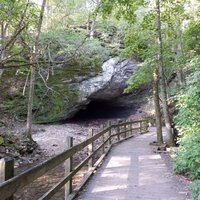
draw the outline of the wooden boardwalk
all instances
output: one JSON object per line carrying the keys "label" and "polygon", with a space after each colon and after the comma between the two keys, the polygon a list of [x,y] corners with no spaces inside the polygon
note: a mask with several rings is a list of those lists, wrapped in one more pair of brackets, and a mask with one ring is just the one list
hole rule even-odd
{"label": "wooden boardwalk", "polygon": [[144,200],[184,200],[189,199],[187,196],[186,188],[180,187],[180,183],[167,166],[160,154],[155,154],[152,149],[149,143],[156,140],[155,130],[152,130],[148,133],[128,140],[119,144],[113,148],[105,160],[105,161],[90,180],[87,185],[76,199],[79,200],[133,200],[137,199]]}

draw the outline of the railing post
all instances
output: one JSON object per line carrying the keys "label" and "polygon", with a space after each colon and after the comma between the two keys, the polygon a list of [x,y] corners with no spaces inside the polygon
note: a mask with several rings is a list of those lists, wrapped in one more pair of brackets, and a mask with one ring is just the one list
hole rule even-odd
{"label": "railing post", "polygon": [[118,120],[117,125],[117,138],[119,143],[120,139],[120,133],[119,135],[120,131],[120,127],[119,123],[120,125],[120,120]]}
{"label": "railing post", "polygon": [[[65,175],[67,176],[73,169],[72,170],[73,166],[73,156],[69,158],[65,161]],[[68,195],[72,192],[72,179],[68,181],[65,185],[65,200],[67,200]],[[66,148],[69,149],[73,146],[73,138],[69,136],[68,136],[66,140]]]}
{"label": "railing post", "polygon": [[130,123],[131,125],[131,120],[129,119],[128,121],[129,123],[127,127],[128,127],[128,136],[131,136],[131,127]]}
{"label": "railing post", "polygon": [[111,139],[112,131],[111,126],[112,124],[110,120],[108,123],[108,127],[110,127],[108,137],[110,137],[109,141],[108,142],[110,147],[112,144],[112,137]]}
{"label": "railing post", "polygon": [[132,122],[130,118],[129,123],[130,121],[129,128],[129,136],[133,135],[132,134]]}
{"label": "railing post", "polygon": [[145,124],[145,132],[148,132],[148,121],[146,119]]}
{"label": "railing post", "polygon": [[[103,140],[102,138],[103,144],[106,140],[106,136],[107,132],[103,134]],[[106,149],[106,144],[103,145],[103,151],[102,149],[103,155],[105,153]],[[103,130],[108,127],[107,126],[105,123],[103,126]]]}
{"label": "railing post", "polygon": [[144,120],[142,123],[142,132],[145,132],[146,128],[146,124]]}
{"label": "railing post", "polygon": [[140,120],[139,124],[140,128],[140,135],[142,132],[142,122]]}
{"label": "railing post", "polygon": [[[14,176],[14,159],[8,156],[5,157],[1,159],[0,160],[0,183],[2,183],[7,180],[8,180]],[[10,197],[5,200],[13,200],[13,196],[10,196]]]}
{"label": "railing post", "polygon": [[[126,133],[127,129],[127,125],[125,124],[124,126],[124,130],[125,134],[124,132],[124,138],[128,137],[127,136],[127,131]],[[125,119],[125,123],[127,122]]]}
{"label": "railing post", "polygon": [[145,125],[146,127],[145,122],[146,121],[142,121],[141,124],[141,133],[144,133],[146,128]]}
{"label": "railing post", "polygon": [[[94,150],[94,146],[93,141],[92,143],[88,145],[88,154],[91,155],[92,154]],[[90,170],[93,166],[93,158],[92,156],[88,163],[88,170]],[[94,129],[91,129],[90,134],[89,133],[90,138],[93,137],[94,133]]]}
{"label": "railing post", "polygon": [[[104,143],[105,139],[105,133],[101,136],[102,138],[102,145]],[[101,151],[103,155],[105,151],[105,145],[102,146],[102,151]],[[105,125],[104,124],[102,126],[101,124],[101,129],[103,132]]]}
{"label": "railing post", "polygon": [[130,118],[130,135],[133,135],[133,122]]}

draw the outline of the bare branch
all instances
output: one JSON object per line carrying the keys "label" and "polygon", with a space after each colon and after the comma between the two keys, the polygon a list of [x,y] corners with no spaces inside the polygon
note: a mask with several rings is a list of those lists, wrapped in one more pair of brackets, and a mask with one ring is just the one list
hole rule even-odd
{"label": "bare branch", "polygon": [[29,0],[28,1],[25,8],[24,12],[22,13],[21,18],[17,26],[16,27],[14,32],[10,39],[7,43],[3,48],[3,49],[0,50],[0,52],[5,51],[8,47],[10,50],[14,44],[16,40],[18,35],[28,26],[28,23],[27,23],[22,26],[22,25],[24,22],[25,17],[28,9],[29,4]]}
{"label": "bare branch", "polygon": [[38,71],[38,73],[43,81],[46,88],[49,90],[53,91],[53,89],[48,86],[46,81],[40,72],[40,68]]}
{"label": "bare branch", "polygon": [[25,96],[25,91],[27,86],[30,73],[30,71],[29,71],[26,78],[25,84],[23,88],[23,96]]}
{"label": "bare branch", "polygon": [[53,65],[50,65],[53,61],[52,57],[51,56],[51,52],[48,44],[48,48],[47,46],[48,50],[48,52],[49,62],[49,66],[51,66],[52,75],[54,75],[54,70]]}

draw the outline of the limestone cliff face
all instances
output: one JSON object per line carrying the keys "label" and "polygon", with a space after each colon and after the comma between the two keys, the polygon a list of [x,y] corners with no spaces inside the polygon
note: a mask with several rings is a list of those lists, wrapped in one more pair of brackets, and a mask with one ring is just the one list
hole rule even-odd
{"label": "limestone cliff face", "polygon": [[127,85],[127,81],[132,74],[137,70],[137,66],[132,61],[128,59],[121,62],[120,63],[119,58],[115,57],[117,58],[112,58],[105,62],[102,66],[102,73],[101,73],[94,77],[84,81],[79,84],[78,87],[79,100],[81,101],[90,100],[110,100],[120,96],[123,92]]}
{"label": "limestone cliff face", "polygon": [[[88,67],[60,66],[54,68],[54,75],[48,77],[47,86],[53,90],[47,88],[39,76],[38,76],[36,80],[34,102],[33,110],[34,114],[34,122],[41,123],[45,123],[58,121],[68,119],[74,116],[79,110],[84,108],[89,103],[94,100],[98,100],[111,101],[121,96],[127,85],[127,81],[132,74],[138,69],[135,63],[129,59],[121,61],[117,56],[104,62],[102,66],[97,68],[92,67]],[[26,76],[20,75],[21,76],[16,76],[14,71],[9,71],[4,73],[1,79],[1,84],[0,88],[2,91],[1,102],[3,107],[0,107],[3,113],[13,114],[15,118],[21,120],[26,120],[27,104],[27,98],[22,93]],[[8,83],[8,76],[10,81]],[[28,92],[27,88],[26,92]]]}
{"label": "limestone cliff face", "polygon": [[112,58],[105,62],[102,66],[102,71],[95,76],[82,81],[75,84],[71,84],[69,87],[73,90],[73,88],[76,92],[77,96],[77,100],[74,106],[72,106],[68,113],[69,117],[71,117],[75,114],[81,109],[85,107],[90,101],[94,100],[98,100],[111,101],[116,98],[122,96],[123,92],[127,85],[127,81],[129,78],[137,69],[138,68],[134,62],[129,59],[122,61],[117,57],[113,58]]}

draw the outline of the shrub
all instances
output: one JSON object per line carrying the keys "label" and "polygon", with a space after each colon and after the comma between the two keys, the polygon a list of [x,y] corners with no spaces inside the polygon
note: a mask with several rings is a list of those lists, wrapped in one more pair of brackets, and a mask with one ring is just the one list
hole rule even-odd
{"label": "shrub", "polygon": [[89,39],[86,34],[86,31],[81,29],[65,29],[67,30],[62,30],[58,31],[58,30],[55,32],[51,31],[42,35],[41,40],[41,46],[44,52],[44,55],[45,59],[49,59],[51,62],[52,60],[59,61],[66,61],[66,65],[73,65],[74,67],[81,66],[95,67],[99,66],[100,67],[103,61],[104,61],[109,58],[109,53],[107,49],[106,48],[102,46],[100,41],[96,39]]}
{"label": "shrub", "polygon": [[196,133],[190,134],[184,137],[181,141],[181,145],[177,154],[176,158],[176,162],[174,168],[175,171],[179,173],[183,173],[186,174],[193,179],[196,179],[200,177],[200,132],[198,132]]}
{"label": "shrub", "polygon": [[192,189],[193,199],[195,200],[199,200],[200,198],[200,180],[195,181],[192,185]]}
{"label": "shrub", "polygon": [[176,157],[174,168],[175,172],[187,174],[191,179],[196,180],[192,187],[193,195],[195,200],[199,200],[200,198],[200,151],[200,98],[200,67],[199,63],[200,63],[199,59],[196,59],[189,62],[191,74],[188,78],[188,83],[185,89],[182,93],[177,96],[178,103],[177,105],[179,110],[178,114],[175,118],[176,127],[179,132],[179,137],[178,141],[180,145]]}

